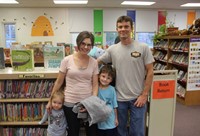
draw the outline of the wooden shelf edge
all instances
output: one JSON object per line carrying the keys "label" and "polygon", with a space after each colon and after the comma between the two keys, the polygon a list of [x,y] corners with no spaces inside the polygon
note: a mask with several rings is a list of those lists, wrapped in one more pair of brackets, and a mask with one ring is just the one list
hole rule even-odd
{"label": "wooden shelf edge", "polygon": [[43,124],[38,124],[39,121],[28,121],[18,122],[14,121],[16,122],[0,122],[0,126],[19,126],[20,125],[21,126],[26,125],[24,126],[35,125],[33,126],[40,125],[38,126],[44,125],[48,125],[48,123],[47,122]]}
{"label": "wooden shelf edge", "polygon": [[20,99],[15,98],[11,99],[12,98],[9,98],[5,99],[0,99],[0,103],[9,102],[48,102],[49,100],[49,98],[18,98]]}

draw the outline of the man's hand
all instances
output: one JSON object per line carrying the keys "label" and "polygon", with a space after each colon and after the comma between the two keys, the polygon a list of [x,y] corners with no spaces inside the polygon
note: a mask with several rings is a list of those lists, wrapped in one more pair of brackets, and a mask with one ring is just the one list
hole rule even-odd
{"label": "man's hand", "polygon": [[136,107],[142,107],[146,104],[148,96],[149,95],[143,95],[143,94],[139,96],[134,104]]}

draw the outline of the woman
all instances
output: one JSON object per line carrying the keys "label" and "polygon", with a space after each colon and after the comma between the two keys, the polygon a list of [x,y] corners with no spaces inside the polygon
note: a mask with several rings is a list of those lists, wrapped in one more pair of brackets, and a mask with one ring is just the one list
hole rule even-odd
{"label": "woman", "polygon": [[[93,34],[87,31],[82,31],[78,36],[76,40],[78,51],[75,53],[64,58],[61,63],[59,73],[53,89],[52,93],[60,89],[65,79],[66,83],[66,85],[64,93],[65,97],[65,101],[63,107],[68,125],[69,129],[68,132],[68,136],[79,136],[80,124],[80,119],[77,118],[77,114],[75,114],[72,110],[73,106],[77,103],[92,95],[97,96],[98,92],[98,64],[96,60],[89,56],[88,55],[88,54],[94,45],[94,38]],[[87,125],[86,123],[86,132],[87,136],[94,136],[98,134],[96,134],[97,128],[96,124],[89,127],[88,123]],[[49,110],[51,109],[51,105],[52,104],[48,103],[46,108]]]}

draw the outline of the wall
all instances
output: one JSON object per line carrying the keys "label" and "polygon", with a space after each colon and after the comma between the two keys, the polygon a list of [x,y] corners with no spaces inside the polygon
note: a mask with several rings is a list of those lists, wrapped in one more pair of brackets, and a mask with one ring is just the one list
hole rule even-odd
{"label": "wall", "polygon": [[[72,40],[71,33],[75,32],[79,32],[84,30],[93,31],[93,9],[85,8],[0,8],[0,46],[4,47],[3,24],[5,22],[16,22],[17,41],[22,43],[20,44],[25,44],[30,43],[36,41],[53,41],[54,46],[58,42],[65,42],[70,43]],[[153,32],[157,31],[157,10],[143,10],[139,9],[141,10],[136,10],[136,32]],[[126,11],[132,9],[112,8],[104,8],[103,11],[103,29],[105,32],[112,31],[116,31],[116,21],[118,17],[122,15],[126,15]],[[33,22],[40,16],[44,16],[48,18],[51,23],[52,27],[54,31],[54,36],[31,36],[31,30]],[[176,15],[175,24],[180,29],[185,29],[187,25],[186,26],[187,20],[187,10],[169,10],[167,19],[174,20],[174,15]],[[200,16],[200,11],[197,11],[196,15],[198,19]]]}
{"label": "wall", "polygon": [[[17,41],[21,43],[21,44],[25,44],[30,43],[36,41],[43,41],[41,42],[47,41],[51,41],[56,42],[54,41],[64,42],[71,39],[69,33],[69,28],[68,19],[69,21],[68,14],[68,9],[64,8],[1,8],[0,11],[0,20],[1,24],[0,31],[0,43],[1,47],[3,45],[4,47],[3,27],[3,23],[6,22],[15,22],[16,24],[16,33]],[[31,36],[31,31],[33,23],[39,16],[44,16],[49,19],[50,23],[51,21],[52,28],[54,32],[54,36]],[[5,20],[5,21],[2,20],[6,19]]]}

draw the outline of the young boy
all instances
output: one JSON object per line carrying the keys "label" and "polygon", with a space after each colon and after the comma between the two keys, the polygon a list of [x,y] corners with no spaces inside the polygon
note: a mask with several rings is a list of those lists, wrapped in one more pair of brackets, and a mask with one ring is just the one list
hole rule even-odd
{"label": "young boy", "polygon": [[109,65],[105,65],[100,69],[99,78],[99,86],[98,97],[106,102],[106,104],[112,108],[113,109],[112,112],[106,121],[100,122],[98,124],[98,132],[99,136],[115,136],[117,135],[117,131],[116,127],[118,126],[117,111],[116,107],[117,108],[118,107],[117,103],[116,96],[115,88],[109,84],[114,80],[115,76],[115,71],[113,67]]}
{"label": "young boy", "polygon": [[67,123],[65,117],[64,112],[62,108],[64,101],[64,95],[62,91],[56,91],[52,96],[50,99],[51,104],[52,108],[50,115],[46,110],[42,119],[39,123],[39,124],[43,124],[48,118],[48,125],[47,132],[47,136],[66,136],[67,134],[66,127],[67,129]]}

